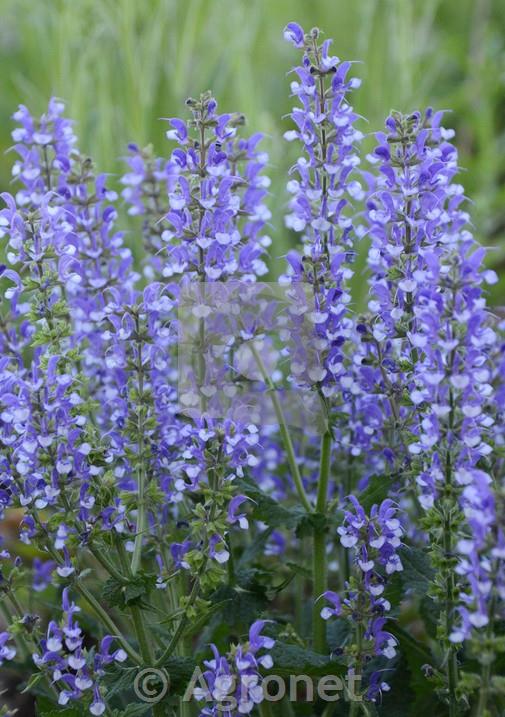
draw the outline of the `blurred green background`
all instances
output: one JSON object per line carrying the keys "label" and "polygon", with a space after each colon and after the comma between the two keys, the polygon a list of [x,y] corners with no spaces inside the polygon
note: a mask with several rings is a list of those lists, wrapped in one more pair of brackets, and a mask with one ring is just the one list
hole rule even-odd
{"label": "blurred green background", "polygon": [[[21,101],[40,114],[52,93],[68,101],[68,113],[77,120],[82,150],[93,156],[99,169],[116,174],[122,172],[120,158],[128,141],[152,142],[161,154],[169,151],[160,117],[184,113],[184,99],[210,87],[224,109],[245,111],[251,131],[261,130],[268,135],[266,143],[271,158],[274,253],[281,254],[290,242],[282,223],[285,176],[295,149],[280,138],[290,122],[282,117],[290,110],[288,70],[297,58],[296,50],[282,40],[282,28],[293,19],[308,29],[316,24],[335,40],[334,51],[341,57],[363,61],[354,70],[364,83],[353,97],[356,108],[369,122],[362,125],[365,133],[378,129],[391,108],[407,111],[429,104],[453,110],[446,122],[457,130],[466,190],[474,203],[473,214],[476,234],[484,244],[494,246],[488,261],[505,275],[505,1],[495,0],[0,0],[0,58],[2,70],[0,101],[0,148],[10,147],[11,114]],[[0,155],[0,188],[8,188],[11,157]],[[493,301],[500,304],[505,296],[505,278],[493,293]],[[141,243],[135,241],[135,227],[131,227],[129,242],[139,252]]]}

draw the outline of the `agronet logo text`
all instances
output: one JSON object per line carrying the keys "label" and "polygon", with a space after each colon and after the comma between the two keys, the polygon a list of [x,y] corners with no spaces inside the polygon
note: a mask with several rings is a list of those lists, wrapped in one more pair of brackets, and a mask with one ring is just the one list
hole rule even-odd
{"label": "agronet logo text", "polygon": [[[317,699],[327,702],[336,702],[342,699],[347,701],[362,702],[362,697],[359,693],[362,675],[348,674],[344,678],[334,675],[327,675],[316,678],[302,674],[283,676],[271,674],[262,679],[255,675],[242,676],[238,678],[232,675],[224,675],[213,680],[213,684],[208,684],[204,674],[198,666],[194,671],[183,697],[183,701],[212,702],[220,713],[236,709],[242,704],[247,704],[252,698],[257,705],[263,701],[275,703],[286,699],[293,703],[305,702],[312,703]],[[147,668],[140,672],[134,682],[134,691],[139,700],[152,704],[160,702],[168,693],[171,679],[165,670],[151,669]]]}

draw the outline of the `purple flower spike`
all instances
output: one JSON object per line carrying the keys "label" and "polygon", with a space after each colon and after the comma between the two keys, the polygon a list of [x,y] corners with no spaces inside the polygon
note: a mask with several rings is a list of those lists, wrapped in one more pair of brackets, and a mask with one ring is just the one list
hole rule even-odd
{"label": "purple flower spike", "polygon": [[[260,668],[268,670],[273,666],[273,660],[268,651],[273,648],[275,641],[271,638],[260,635],[266,622],[261,620],[254,622],[249,631],[249,639],[247,643],[234,646],[226,656],[220,654],[215,645],[211,646],[214,658],[205,662],[206,671],[202,674],[207,688],[199,686],[194,692],[194,696],[197,701],[206,701],[206,706],[200,713],[200,717],[217,717],[220,713],[230,717],[236,714],[250,714],[264,699],[264,694],[261,682]],[[226,700],[232,700],[236,705],[236,709],[226,710]]]}
{"label": "purple flower spike", "polygon": [[[323,596],[333,607],[326,606],[321,611],[321,616],[326,620],[336,617],[345,617],[359,625],[367,644],[366,648],[376,655],[391,659],[396,655],[397,642],[393,635],[383,629],[386,622],[384,615],[391,610],[391,605],[383,595],[389,575],[404,569],[397,551],[401,548],[404,531],[397,516],[397,509],[392,500],[386,499],[381,504],[372,506],[368,517],[356,497],[350,496],[351,510],[345,511],[343,524],[338,529],[341,544],[348,550],[352,550],[356,567],[356,576],[352,582],[347,583],[345,592],[341,595],[331,591],[325,592]],[[379,694],[373,674],[368,683],[368,698],[374,702]],[[349,669],[349,675],[356,668],[352,662]],[[383,682],[382,690],[388,690],[388,684]]]}
{"label": "purple flower spike", "polygon": [[285,222],[288,229],[301,234],[304,252],[303,260],[294,251],[288,254],[288,272],[280,279],[287,284],[301,282],[312,285],[314,309],[308,315],[314,326],[314,345],[322,347],[308,358],[304,340],[290,357],[297,370],[293,380],[299,385],[318,388],[327,399],[340,396],[345,389],[348,369],[343,347],[351,336],[352,324],[348,309],[351,299],[348,282],[354,274],[351,266],[356,233],[352,217],[352,201],[361,199],[364,194],[358,176],[352,176],[360,162],[357,146],[364,135],[353,125],[359,118],[349,103],[349,93],[358,83],[345,79],[348,63],[339,64],[339,59],[329,54],[331,40],[319,45],[317,32],[313,31],[313,43],[304,46],[302,29],[295,25],[289,25],[286,31],[297,47],[304,47],[302,64],[293,69],[298,78],[291,83],[292,94],[298,101],[291,114],[294,127],[283,135],[288,142],[298,142],[304,152],[292,167],[287,188],[291,197]]}

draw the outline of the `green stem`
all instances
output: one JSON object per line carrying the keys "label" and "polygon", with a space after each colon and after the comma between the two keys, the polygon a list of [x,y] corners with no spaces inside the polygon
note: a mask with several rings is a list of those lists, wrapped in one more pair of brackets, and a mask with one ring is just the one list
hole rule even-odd
{"label": "green stem", "polygon": [[[490,654],[487,650],[483,650],[481,658],[481,684],[475,717],[486,717],[487,713],[487,705],[490,694],[492,671],[494,658],[494,654]],[[496,593],[493,586],[489,609],[490,621],[486,631],[486,636],[488,640],[492,639],[494,632],[494,618],[496,607]],[[498,563],[495,570],[492,573],[493,584],[496,584],[496,576],[498,569]]]}
{"label": "green stem", "polygon": [[19,618],[23,618],[25,614],[25,612],[21,606],[17,598],[13,592],[9,590],[8,596],[15,610],[15,611]]}
{"label": "green stem", "polygon": [[135,631],[144,665],[151,665],[153,661],[153,658],[151,650],[151,646],[147,636],[146,626],[145,626],[141,612],[141,610],[138,606],[132,605],[130,608]]}
{"label": "green stem", "polygon": [[[326,530],[324,526],[314,526],[313,555],[313,583],[314,587],[313,622],[313,645],[315,650],[322,653],[327,652],[326,637],[326,624],[320,614],[321,606],[319,600],[320,596],[326,591],[327,586]],[[328,490],[330,474],[330,465],[332,436],[328,430],[323,436],[321,442],[320,465],[316,508],[318,513],[325,514],[327,508]]]}
{"label": "green stem", "polygon": [[300,500],[307,512],[312,512],[313,510],[305,491],[302,480],[289,430],[287,424],[280,402],[277,395],[277,391],[275,386],[267,372],[263,362],[254,345],[254,340],[249,345],[265,382],[268,387],[274,409],[276,416],[292,474],[293,480]]}
{"label": "green stem", "polygon": [[128,562],[127,555],[122,541],[118,534],[114,532],[114,544],[115,544],[119,559],[124,575],[129,576],[131,575],[131,571],[130,566]]}
{"label": "green stem", "polygon": [[[200,401],[200,410],[204,415],[207,410],[207,399],[202,390],[205,386],[206,368],[206,334],[205,319],[199,318],[199,347],[197,358],[197,363],[198,389]],[[202,304],[206,304],[205,277],[205,253],[201,247],[199,250],[199,276],[201,284],[200,289],[201,294],[200,299]]]}
{"label": "green stem", "polygon": [[104,554],[100,553],[100,550],[98,549],[90,543],[86,546],[95,558],[109,574],[119,582],[123,583],[125,582],[125,578],[105,556]]}
{"label": "green stem", "polygon": [[[13,635],[17,648],[20,655],[23,660],[27,659],[30,654],[30,651],[26,642],[23,635],[18,633],[19,634]],[[4,600],[0,600],[0,611],[5,621],[5,626],[7,629],[12,625],[13,619]]]}
{"label": "green stem", "polygon": [[356,717],[360,712],[360,703],[356,701],[351,701],[350,706],[349,713],[349,717]]}
{"label": "green stem", "polygon": [[[356,629],[356,649],[357,653],[356,666],[356,672],[358,675],[361,674],[362,651],[363,631],[361,622],[358,622]],[[355,717],[360,714],[361,708],[361,702],[356,700],[351,700],[350,706],[349,717]]]}
{"label": "green stem", "polygon": [[47,148],[44,144],[42,152],[44,162],[44,166],[46,177],[47,190],[50,191],[52,187],[51,177],[51,173],[49,164],[49,160],[47,150]]}
{"label": "green stem", "polygon": [[[139,645],[141,655],[145,665],[151,665],[154,660],[153,652],[151,648],[151,643],[147,634],[147,629],[142,614],[141,608],[135,605],[130,605],[129,607],[134,627],[135,634]],[[123,544],[116,534],[115,541],[121,565],[127,576],[131,576],[131,570],[126,555]],[[120,575],[121,579],[125,578]]]}
{"label": "green stem", "polygon": [[313,583],[314,587],[313,604],[313,646],[315,651],[322,653],[326,652],[326,624],[320,614],[321,608],[320,596],[326,591],[326,575],[327,571],[326,560],[326,536],[319,531],[315,530],[313,542]]}
{"label": "green stem", "polygon": [[[166,713],[165,708],[163,705],[163,700],[159,702],[152,705],[152,711],[153,717],[166,717]],[[182,713],[180,717],[185,717]]]}
{"label": "green stem", "polygon": [[[355,659],[352,667],[356,676],[362,676],[365,662],[363,651],[363,641],[368,619],[365,615],[367,602],[366,593],[367,593],[364,582],[364,576],[360,573],[358,579],[357,592],[355,638]],[[364,707],[364,701],[352,698],[359,697],[355,692],[356,685],[353,685],[352,690],[349,690],[350,708],[349,713],[349,717],[356,717],[362,711],[366,714],[368,714]]]}
{"label": "green stem", "polygon": [[[109,615],[105,611],[100,604],[81,582],[77,579],[72,583],[75,588],[87,602],[105,627],[109,630],[110,634],[116,638],[121,646],[127,654],[135,663],[140,665],[142,662],[140,655],[134,650],[125,638],[121,631]],[[53,548],[49,540],[46,545],[47,551],[56,562],[61,565],[62,561],[60,556]],[[47,530],[40,520],[36,512],[32,512],[31,515],[42,532],[47,534]]]}
{"label": "green stem", "polygon": [[[303,607],[305,588],[305,581],[303,576],[297,575],[295,578],[295,595],[294,597],[295,601],[294,610],[295,626],[298,633],[301,634],[303,627]],[[303,556],[303,547],[301,553]]]}
{"label": "green stem", "polygon": [[259,707],[260,717],[273,717],[273,713],[270,702],[265,700],[259,705]]}
{"label": "green stem", "polygon": [[[35,653],[42,652],[41,647],[35,635],[29,634],[25,632],[14,636],[16,644],[20,643],[21,651],[26,659]],[[11,590],[8,594],[8,596],[16,614],[21,620],[24,616],[25,612],[14,594]],[[58,697],[58,691],[50,676],[42,671],[44,681],[47,685],[48,691]],[[11,624],[12,618],[8,608],[3,599],[0,602],[0,611],[6,620],[7,627]]]}
{"label": "green stem", "polygon": [[479,696],[477,708],[475,715],[475,717],[486,717],[487,711],[487,704],[489,695],[491,674],[491,661],[482,666],[481,675],[481,686],[479,692]]}
{"label": "green stem", "polygon": [[[454,647],[450,644],[447,657],[447,672],[449,699],[449,713],[450,717],[458,717],[458,708],[456,696],[456,689],[458,681],[458,674],[457,655]],[[454,580],[451,570],[447,576],[446,593],[446,628],[447,638],[451,634],[453,626],[453,602]],[[446,556],[450,555],[452,550],[451,527],[451,519],[444,521],[444,549]]]}
{"label": "green stem", "polygon": [[295,717],[295,714],[289,696],[287,696],[283,699],[282,703],[283,717]]}
{"label": "green stem", "polygon": [[[178,607],[180,600],[179,594],[185,594],[186,590],[184,588],[184,577],[182,576],[177,581],[175,585],[169,584],[169,588],[171,592],[171,601],[173,605],[173,612]],[[181,638],[174,648],[174,653],[179,656],[186,657],[191,654],[191,646],[187,644],[188,640],[184,637]],[[190,702],[184,700],[184,696],[179,697],[179,717],[191,717],[192,709]]]}
{"label": "green stem", "polygon": [[330,476],[331,449],[332,439],[331,433],[328,431],[323,434],[321,444],[320,465],[316,508],[319,513],[325,513],[327,505],[329,480]]}
{"label": "green stem", "polygon": [[191,706],[190,702],[186,701],[181,696],[179,703],[179,717],[191,717]]}
{"label": "green stem", "polygon": [[117,639],[120,644],[132,661],[138,665],[142,665],[142,658],[131,646],[126,640],[118,627],[109,615],[105,611],[96,599],[83,584],[76,580],[73,584],[95,613],[102,623],[109,631],[111,635]]}
{"label": "green stem", "polygon": [[226,536],[227,551],[228,550],[230,556],[227,563],[228,579],[228,584],[232,587],[235,583],[235,565],[233,555],[233,548],[231,538],[231,533]]}
{"label": "green stem", "polygon": [[[209,537],[207,533],[205,540],[204,551],[204,558],[195,579],[186,605],[184,614],[181,619],[165,650],[155,663],[156,667],[162,666],[165,661],[176,651],[189,621],[188,613],[195,604],[200,594],[202,576],[206,570],[209,558],[207,551],[209,546]],[[219,479],[215,468],[209,466],[208,471],[209,484],[213,491],[219,491]],[[208,516],[208,524],[212,524],[215,518],[216,503],[212,503],[210,509]],[[184,643],[182,640],[182,648],[184,651]]]}
{"label": "green stem", "polygon": [[174,633],[166,649],[155,663],[157,667],[161,666],[172,654],[177,646],[180,639],[186,627],[189,620],[187,612],[195,603],[200,591],[200,580],[198,576],[194,582],[187,606],[186,607],[186,611]]}

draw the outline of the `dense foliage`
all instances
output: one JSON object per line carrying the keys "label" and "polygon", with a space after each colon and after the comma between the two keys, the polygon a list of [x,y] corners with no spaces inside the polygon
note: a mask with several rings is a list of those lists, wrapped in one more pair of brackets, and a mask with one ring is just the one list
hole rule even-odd
{"label": "dense foliage", "polygon": [[[331,42],[290,22],[283,34],[301,55],[291,80],[292,128],[284,136],[300,148],[287,185],[286,226],[300,235],[300,249],[288,253],[280,287],[292,304],[275,324],[270,302],[240,312],[237,331],[211,321],[219,303],[236,316],[236,303],[226,304],[222,287],[235,286],[249,303],[265,274],[271,216],[266,142],[259,134],[247,135],[241,114],[221,114],[210,92],[186,102],[189,119],[168,119],[167,140],[176,145],[166,159],[134,144],[129,146],[121,196],[143,237],[144,259],[138,268],[116,224],[119,198],[80,151],[62,102],[53,98],[41,119],[22,105],[14,115],[14,194],[3,194],[0,229],[6,264],[1,265],[0,344],[0,506],[4,524],[20,527],[2,543],[0,664],[18,670],[42,715],[217,715],[407,715],[430,709],[437,715],[500,715],[505,708],[504,661],[505,556],[503,467],[504,327],[486,307],[486,287],[497,283],[496,272],[483,268],[484,251],[473,238],[462,186],[457,182],[458,156],[441,112],[390,113],[370,155],[362,151],[364,124],[350,103],[359,81],[349,77],[352,65],[331,54]],[[340,701],[288,692],[282,702],[267,700],[263,687],[272,676],[289,677],[342,677]],[[271,405],[275,421],[214,409],[220,391],[236,402],[241,391],[252,391]],[[356,251],[367,246],[368,308],[358,314],[350,288]],[[289,413],[290,393],[314,398],[320,415],[318,425],[296,425]],[[176,361],[187,298],[198,328],[192,362]],[[257,364],[257,372],[241,375],[237,362],[246,347]],[[202,672],[190,703],[183,698],[198,665]],[[194,390],[178,395],[182,372],[192,376]],[[217,344],[221,361],[217,380],[211,366]],[[136,677],[150,671],[151,683],[145,692]]]}

